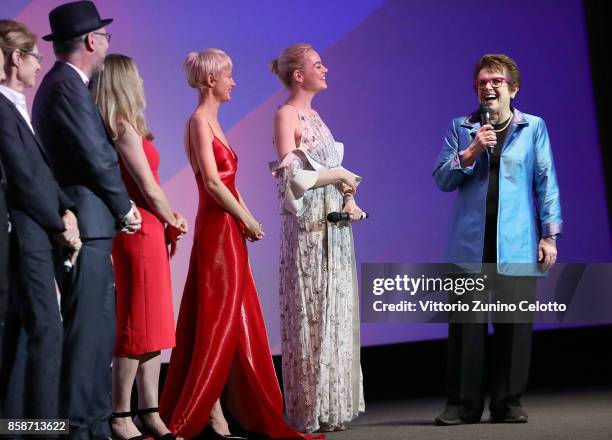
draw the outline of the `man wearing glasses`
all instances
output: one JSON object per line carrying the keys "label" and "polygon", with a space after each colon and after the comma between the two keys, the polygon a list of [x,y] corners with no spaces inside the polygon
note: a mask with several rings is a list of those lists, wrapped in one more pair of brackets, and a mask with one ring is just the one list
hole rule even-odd
{"label": "man wearing glasses", "polygon": [[59,184],[76,205],[78,224],[83,244],[73,269],[57,278],[63,295],[61,307],[64,323],[64,352],[62,376],[62,402],[65,406],[63,413],[70,419],[70,439],[109,438],[110,432],[107,420],[111,412],[111,376],[110,367],[115,336],[114,281],[111,259],[112,238],[118,230],[134,234],[140,227],[140,214],[130,200],[121,178],[117,154],[111,140],[108,136],[92,95],[88,89],[91,78],[103,69],[103,62],[109,46],[110,37],[105,28],[113,19],[101,20],[95,5],[89,1],[79,1],[61,5],[51,11],[49,17],[52,33],[42,38],[52,42],[57,61],[45,77],[36,95],[33,108],[33,122],[51,160]]}

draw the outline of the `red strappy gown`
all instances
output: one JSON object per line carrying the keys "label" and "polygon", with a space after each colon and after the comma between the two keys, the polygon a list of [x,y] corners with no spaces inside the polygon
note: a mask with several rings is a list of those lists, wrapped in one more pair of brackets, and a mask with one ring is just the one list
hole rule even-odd
{"label": "red strappy gown", "polygon": [[[301,438],[301,434],[295,432],[283,419],[283,402],[273,365],[262,313],[248,259],[247,247],[241,231],[241,225],[208,194],[200,173],[196,173],[199,196],[199,202],[188,274],[181,302],[176,331],[176,346],[173,350],[160,404],[160,413],[170,430],[186,439],[192,439],[205,429],[214,402],[224,393],[224,406],[243,429],[277,438]],[[238,200],[235,184],[238,157],[215,136],[212,146],[220,179]]]}

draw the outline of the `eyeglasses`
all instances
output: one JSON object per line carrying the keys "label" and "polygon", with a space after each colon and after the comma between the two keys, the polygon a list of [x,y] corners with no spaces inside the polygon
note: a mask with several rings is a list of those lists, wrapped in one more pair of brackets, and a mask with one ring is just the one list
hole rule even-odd
{"label": "eyeglasses", "polygon": [[492,77],[494,78],[484,79],[478,79],[474,81],[474,86],[479,89],[482,89],[486,87],[489,82],[493,88],[497,88],[501,87],[503,83],[508,83],[508,84],[512,83],[509,81],[504,77]]}
{"label": "eyeglasses", "polygon": [[41,63],[43,61],[44,57],[42,54],[36,52],[26,51],[22,51],[25,55],[29,55],[37,59],[38,62]]}
{"label": "eyeglasses", "polygon": [[108,33],[97,32],[93,32],[93,34],[98,35],[105,37],[108,42],[110,43],[112,34]]}

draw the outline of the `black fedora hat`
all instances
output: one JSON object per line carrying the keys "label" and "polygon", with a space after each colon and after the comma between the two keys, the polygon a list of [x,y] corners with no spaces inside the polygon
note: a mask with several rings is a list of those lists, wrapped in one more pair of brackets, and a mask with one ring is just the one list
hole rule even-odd
{"label": "black fedora hat", "polygon": [[49,14],[49,20],[52,33],[43,37],[44,41],[62,41],[71,39],[103,27],[111,23],[114,19],[101,19],[94,3],[90,1],[77,1],[61,5],[53,9]]}

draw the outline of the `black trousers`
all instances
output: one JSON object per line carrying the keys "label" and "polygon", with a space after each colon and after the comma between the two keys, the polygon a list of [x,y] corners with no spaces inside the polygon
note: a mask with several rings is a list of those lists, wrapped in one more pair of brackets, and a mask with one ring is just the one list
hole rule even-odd
{"label": "black trousers", "polygon": [[56,418],[60,417],[59,404],[60,374],[61,364],[63,330],[55,286],[54,261],[51,249],[18,253],[14,252],[12,260],[13,281],[10,291],[8,311],[4,337],[1,393],[3,397],[3,418]]}
{"label": "black trousers", "polygon": [[112,410],[111,395],[111,366],[115,335],[115,312],[114,279],[111,260],[112,239],[84,240],[76,265],[69,274],[58,275],[62,280],[62,313],[64,321],[64,344],[61,391],[63,415],[70,419],[70,439],[86,439],[105,438],[111,436],[108,420]]}
{"label": "black trousers", "polygon": [[[484,409],[485,398],[489,393],[491,398],[489,409],[493,415],[502,415],[511,407],[520,405],[520,399],[527,386],[531,358],[532,324],[524,313],[513,316],[506,314],[497,317],[493,324],[494,333],[487,351],[488,321],[462,317],[456,322],[449,323],[449,331],[446,375],[447,407],[456,407],[462,420],[479,421]],[[488,272],[488,284],[491,288],[491,302],[500,301],[517,304],[522,300],[534,301],[536,293],[536,278],[532,277],[504,276]],[[483,262],[496,262],[496,219],[488,219],[485,232],[485,245]]]}
{"label": "black trousers", "polygon": [[[484,402],[488,390],[491,396],[490,409],[492,414],[504,414],[511,406],[520,406],[520,399],[526,388],[528,379],[531,355],[532,322],[494,322],[491,346],[487,347],[488,332],[488,322],[479,323],[465,322],[450,322],[449,329],[447,368],[446,378],[448,401],[448,405],[457,407],[460,415],[464,420],[479,420],[484,409]],[[497,284],[493,297],[511,297],[513,292],[519,292],[522,300],[532,291],[535,297],[535,279],[528,277],[504,277],[503,282]],[[487,358],[488,347],[492,353],[492,359]]]}
{"label": "black trousers", "polygon": [[[4,192],[2,166],[0,161],[0,371],[2,371],[3,357],[3,350],[4,332],[7,313],[9,290],[9,268],[8,264],[9,258],[9,242],[8,219],[8,212]],[[0,418],[2,418],[2,406],[0,403]]]}

